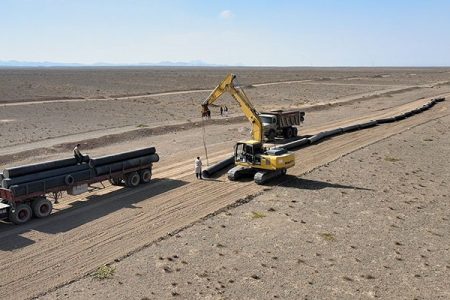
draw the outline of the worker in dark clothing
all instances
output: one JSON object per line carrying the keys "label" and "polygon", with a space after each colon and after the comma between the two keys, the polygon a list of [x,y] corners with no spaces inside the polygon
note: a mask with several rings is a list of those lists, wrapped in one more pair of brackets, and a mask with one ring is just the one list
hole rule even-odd
{"label": "worker in dark clothing", "polygon": [[220,110],[220,115],[223,116],[223,108],[221,105]]}
{"label": "worker in dark clothing", "polygon": [[78,164],[81,164],[83,162],[84,158],[84,157],[81,152],[80,150],[81,146],[82,145],[78,144],[74,147],[73,152],[74,156]]}

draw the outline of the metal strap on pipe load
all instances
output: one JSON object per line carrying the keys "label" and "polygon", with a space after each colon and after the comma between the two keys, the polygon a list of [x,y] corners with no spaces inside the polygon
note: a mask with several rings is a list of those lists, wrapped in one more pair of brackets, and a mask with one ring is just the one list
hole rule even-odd
{"label": "metal strap on pipe load", "polygon": [[202,171],[202,176],[206,178],[212,177],[211,176],[215,173],[216,173],[233,164],[234,162],[234,156],[232,156],[215,164],[209,167]]}

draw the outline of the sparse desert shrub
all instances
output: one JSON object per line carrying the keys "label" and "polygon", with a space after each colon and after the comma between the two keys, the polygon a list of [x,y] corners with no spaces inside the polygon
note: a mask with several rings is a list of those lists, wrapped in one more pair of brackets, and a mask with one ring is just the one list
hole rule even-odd
{"label": "sparse desert shrub", "polygon": [[385,156],[384,160],[390,162],[395,162],[400,161],[400,159],[388,156]]}
{"label": "sparse desert shrub", "polygon": [[266,217],[266,215],[264,213],[260,212],[254,212],[256,211],[252,212],[252,219],[257,219]]}
{"label": "sparse desert shrub", "polygon": [[107,265],[102,265],[93,273],[93,277],[100,280],[112,278],[115,272],[115,268]]}
{"label": "sparse desert shrub", "polygon": [[330,233],[321,233],[320,235],[324,240],[331,241],[335,241],[336,239],[334,235]]}

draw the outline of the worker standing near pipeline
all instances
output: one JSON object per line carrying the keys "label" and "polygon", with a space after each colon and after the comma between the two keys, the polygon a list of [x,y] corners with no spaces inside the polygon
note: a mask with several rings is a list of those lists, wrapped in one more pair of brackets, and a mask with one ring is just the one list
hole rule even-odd
{"label": "worker standing near pipeline", "polygon": [[200,158],[201,157],[197,157],[195,160],[194,165],[195,163],[195,170],[196,178],[198,179],[202,179],[202,162]]}

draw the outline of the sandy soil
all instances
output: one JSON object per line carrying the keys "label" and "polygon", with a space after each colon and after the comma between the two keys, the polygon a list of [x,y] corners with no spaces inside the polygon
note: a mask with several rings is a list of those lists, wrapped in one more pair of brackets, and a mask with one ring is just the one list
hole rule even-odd
{"label": "sandy soil", "polygon": [[[199,122],[199,105],[210,92],[200,92],[193,90],[188,93],[141,97],[130,99],[104,99],[72,101],[52,101],[35,105],[21,102],[5,106],[0,103],[0,136],[3,142],[0,146],[0,155],[15,154],[23,150],[39,148],[39,142],[45,146],[72,143],[108,135],[127,133],[121,137],[115,136],[114,141],[123,141],[124,136],[133,136],[128,132],[142,129],[158,127],[158,133],[167,133],[174,129],[173,125],[181,125],[177,128],[192,127],[194,122]],[[282,74],[262,72],[240,82],[245,86],[248,94],[259,110],[300,108],[309,111],[318,108],[322,110],[331,102],[337,102],[341,105],[354,105],[361,101],[370,101],[371,105],[365,104],[359,106],[368,109],[373,107],[386,108],[423,97],[450,92],[450,84],[438,84],[450,79],[450,73],[429,73],[425,70],[418,69],[417,73],[428,79],[419,84],[411,85],[408,75],[410,71],[396,74],[398,80],[389,85],[376,83],[378,79],[364,72],[373,82],[369,84],[365,83],[340,83],[333,80],[315,80],[304,82],[287,82],[296,72],[288,72],[281,78]],[[205,74],[201,80],[196,76],[190,79],[191,84],[183,85],[183,81],[173,87],[180,89],[185,87],[196,88],[195,83],[217,79],[219,70]],[[229,95],[225,95],[221,102],[229,107],[231,116],[242,115]],[[346,78],[352,76],[354,71],[327,74],[329,77]],[[276,80],[280,81],[286,79],[283,84],[254,84],[254,82]],[[112,138],[108,141],[100,140],[87,147],[94,148],[99,144],[111,143]],[[140,130],[140,133],[155,134],[155,130]],[[48,84],[55,86],[60,81],[53,78]],[[301,77],[312,77],[307,74],[297,71]],[[211,90],[222,78],[207,87]],[[213,113],[215,118],[219,116],[218,108]],[[74,71],[71,77],[82,76]],[[161,81],[169,75],[166,74],[159,79]],[[46,75],[52,74],[57,70],[51,70]],[[125,71],[125,75],[120,73],[121,78],[129,74]],[[180,73],[186,77],[189,72]],[[120,82],[110,87],[120,86]],[[244,71],[244,78],[249,75]],[[249,79],[256,80],[249,83]],[[169,129],[164,132],[163,127]],[[220,73],[222,77],[226,73]]]}
{"label": "sandy soil", "polygon": [[370,84],[377,83],[416,85],[443,80],[448,80],[448,68],[238,68],[150,68],[144,67],[140,68],[36,68],[18,68],[12,69],[0,68],[0,102],[33,100],[111,97],[193,89],[209,89],[220,81],[228,71],[239,74],[241,84],[248,84],[290,80],[318,79],[324,81],[335,79],[348,79],[369,81]]}
{"label": "sandy soil", "polygon": [[[1,282],[4,287],[8,287],[5,297],[25,297],[35,295],[90,272],[100,265],[125,256],[165,236],[169,232],[174,232],[222,208],[263,192],[267,188],[256,185],[252,182],[227,182],[223,176],[211,181],[193,181],[191,159],[186,160],[186,156],[193,157],[195,153],[185,152],[170,162],[161,162],[155,170],[156,179],[153,184],[136,189],[121,189],[109,187],[86,198],[84,196],[73,199],[64,206],[58,206],[63,210],[44,220],[35,220],[23,226],[4,226],[0,235],[2,242],[2,250],[6,255],[0,256],[0,261],[4,270]],[[411,127],[448,114],[446,103],[433,110],[404,121],[342,136],[296,152],[299,164],[289,172],[292,176],[298,176],[319,166],[330,162],[350,152]],[[217,160],[228,155],[229,148],[221,144],[211,146],[212,159]],[[426,99],[403,106],[402,111],[422,105]],[[86,203],[87,199],[94,199],[96,203]],[[375,114],[365,116],[367,120],[372,119]],[[330,128],[337,126],[330,123]],[[391,114],[397,113],[392,109]]]}
{"label": "sandy soil", "polygon": [[245,204],[222,212],[112,265],[116,271],[112,279],[100,280],[89,276],[47,295],[41,299],[103,299],[107,298],[138,299],[164,299],[176,296],[185,299],[353,299],[447,299],[450,295],[450,289],[446,283],[450,278],[450,237],[448,233],[450,226],[448,196],[450,191],[448,165],[438,164],[450,155],[450,118],[448,117],[428,123],[355,152],[300,177],[293,176]]}
{"label": "sandy soil", "polygon": [[133,299],[164,299],[176,297],[189,299],[449,299],[450,289],[447,283],[450,278],[450,225],[448,196],[450,175],[448,165],[439,164],[450,156],[450,117],[447,116],[354,152],[300,177],[294,175],[240,206],[226,210],[114,264],[115,274],[111,279],[101,280],[90,276],[46,295],[43,299],[101,299],[110,298]]}
{"label": "sandy soil", "polygon": [[[170,126],[153,126],[138,128],[134,125],[107,129],[103,131],[88,128],[86,133],[49,134],[48,139],[31,142],[30,130],[19,126],[5,127],[10,121],[0,123],[3,135],[13,128],[16,136],[26,136],[27,144],[7,145],[0,146],[0,160],[3,166],[67,156],[74,141],[85,141],[89,154],[98,155],[155,144],[162,160],[155,165],[154,180],[151,184],[134,189],[127,189],[109,186],[102,189],[94,188],[87,196],[67,197],[55,207],[55,212],[49,218],[32,221],[22,227],[0,222],[0,288],[5,299],[27,298],[42,294],[83,277],[95,270],[98,266],[116,261],[117,274],[109,281],[93,281],[90,276],[45,296],[51,298],[67,296],[75,298],[89,298],[88,292],[93,292],[100,298],[105,298],[112,284],[123,298],[166,298],[172,296],[222,298],[225,294],[229,298],[263,298],[268,295],[284,298],[296,298],[303,293],[320,298],[314,291],[320,290],[328,295],[356,297],[387,295],[392,292],[391,284],[383,291],[387,274],[380,275],[374,265],[365,260],[373,256],[375,261],[383,259],[376,245],[388,238],[382,220],[393,220],[390,211],[378,210],[385,198],[402,197],[400,190],[407,196],[409,192],[423,201],[426,191],[412,190],[411,186],[429,185],[434,194],[440,197],[433,183],[423,182],[414,176],[400,176],[396,172],[414,174],[407,163],[420,161],[421,177],[427,179],[427,175],[432,172],[438,185],[448,178],[449,167],[440,156],[424,156],[429,146],[434,146],[442,157],[448,153],[448,136],[436,132],[448,133],[448,102],[444,102],[424,113],[400,122],[340,136],[296,152],[298,165],[290,171],[291,177],[275,182],[275,186],[260,187],[251,182],[229,182],[223,176],[207,181],[195,181],[192,175],[192,158],[198,155],[204,156],[201,125],[195,117],[187,122],[189,116],[183,113],[174,117]],[[319,81],[262,85],[247,89],[255,98],[259,95],[265,105],[270,105],[270,98],[276,96],[280,99],[291,99],[300,91],[312,87],[320,96],[314,102],[301,104],[308,110],[307,121],[302,129],[302,134],[311,134],[325,129],[374,118],[381,115],[391,115],[417,107],[427,101],[426,97],[450,93],[449,86],[436,84],[450,77],[437,71],[425,71],[419,83],[403,78],[408,70],[402,69],[399,76],[403,81],[385,87],[381,77],[373,78],[373,86],[366,84],[331,83],[324,78],[362,76],[351,71],[330,72]],[[329,179],[330,184],[371,189],[371,191],[343,187],[308,189],[309,185],[315,186],[315,182],[302,181],[306,173],[359,149],[412,128],[416,139],[412,146],[390,142],[393,146],[391,155],[376,149],[378,156],[370,155],[366,158],[349,159],[348,155],[342,164],[332,169],[337,173],[327,173],[320,186]],[[210,163],[228,156],[235,140],[248,137],[250,127],[236,115],[229,119],[216,119],[206,126],[208,150]],[[214,241],[213,251],[199,240],[194,244],[176,244],[180,238],[167,238],[169,232],[171,236],[198,233],[205,227],[197,221],[237,203],[245,203],[259,195],[257,200],[210,219],[204,219],[205,224],[219,222],[221,230],[227,231],[227,225],[220,221],[225,217],[240,216],[229,232],[203,231],[206,244],[213,233],[215,239],[224,238],[222,247]],[[332,214],[322,206],[329,206],[330,191],[336,191],[338,203],[346,206],[333,208],[344,215],[344,219],[321,218]],[[143,276],[130,274],[136,257],[156,249],[162,251],[139,260],[149,268]],[[365,262],[347,269],[349,253],[344,247],[346,241],[361,249],[357,258]],[[179,111],[180,103],[189,106],[197,97],[193,94],[178,94],[172,111]],[[16,106],[4,106],[0,109],[26,108],[29,119],[35,120],[32,112],[48,106],[40,104],[25,104]],[[289,268],[289,261],[294,257],[287,254],[293,250],[304,250],[308,256]],[[64,129],[68,126],[63,118],[50,119],[46,120],[42,128],[52,123]],[[236,264],[237,270],[223,269],[221,274],[215,261],[222,259],[223,264]],[[339,277],[349,284],[338,289],[324,288],[328,282],[338,283]],[[104,110],[110,110],[109,101],[77,101],[87,106],[102,103]],[[367,224],[373,210],[379,231],[373,231]],[[282,201],[270,201],[266,198],[286,192],[289,199]],[[447,273],[439,274],[432,283],[443,296],[447,291],[436,284]],[[348,229],[340,222],[348,222],[354,214],[361,218]],[[256,261],[267,256],[267,252],[278,248],[279,254],[270,255],[269,263]],[[184,260],[188,265],[173,256],[192,253],[192,261]],[[272,74],[278,81],[289,80],[292,73],[284,74]],[[369,193],[376,207],[370,207],[361,193]],[[387,192],[375,193],[383,181],[390,187]],[[280,266],[275,265],[272,256],[283,257],[287,260]],[[448,252],[441,252],[440,266],[447,265]],[[338,250],[335,257],[332,249],[316,250],[332,243]],[[385,174],[380,166],[373,170],[377,163],[387,164],[391,169]],[[287,225],[297,226],[301,224],[302,216],[308,227],[285,229]],[[263,212],[267,217],[252,219],[252,211]],[[234,247],[247,250],[234,254],[229,239],[237,243]],[[351,155],[367,155],[366,151],[380,145],[376,144]],[[207,266],[214,275],[203,276],[201,266]],[[221,281],[225,288],[205,283],[213,280]],[[399,279],[400,268],[396,264],[392,273]],[[248,230],[259,229],[261,241]],[[421,231],[416,243],[428,241]],[[254,203],[261,205],[269,201],[270,207],[253,208]],[[366,236],[356,230],[365,228],[372,234]],[[275,103],[272,107],[293,105],[287,102]],[[440,229],[429,225],[431,231],[442,235]],[[314,252],[327,258],[312,260]],[[314,203],[313,210],[307,210],[310,197]],[[291,233],[298,238],[300,244],[293,244]],[[381,74],[379,69],[364,71],[373,74]],[[448,207],[439,207],[443,214],[448,214]],[[405,245],[412,243],[409,239],[398,240]],[[123,285],[125,281],[134,291],[129,291]],[[230,246],[231,252],[220,252],[217,257],[214,251],[226,251]],[[288,205],[300,208],[288,212]],[[179,252],[171,254],[172,247],[178,247]],[[353,231],[360,240],[351,240]],[[139,277],[148,278],[141,282],[133,281]],[[393,207],[399,215],[403,207]],[[366,273],[361,270],[366,265],[371,267]],[[216,276],[229,277],[228,283]],[[322,274],[333,274],[335,281]],[[413,295],[424,295],[425,288]],[[307,268],[312,265],[309,273],[298,267]],[[281,292],[294,290],[292,296]],[[235,289],[229,280],[239,283]],[[443,235],[443,242],[449,243],[447,236]],[[317,269],[321,277],[313,278]],[[265,76],[260,82],[271,82]],[[436,130],[430,138],[428,130]],[[363,88],[355,94],[353,88]],[[165,281],[164,276],[176,276]],[[258,286],[265,294],[256,292]],[[384,141],[380,149],[387,149]],[[362,167],[366,160],[370,167]],[[362,208],[367,209],[366,213],[360,214]],[[270,289],[277,294],[266,294]],[[246,295],[245,286],[251,287]],[[370,278],[357,277],[356,273]],[[23,118],[25,111],[17,114]],[[126,276],[128,281],[118,279]],[[120,261],[129,255],[129,260]],[[152,116],[160,115],[158,110]],[[276,271],[279,266],[283,272]],[[252,271],[250,275],[243,270]]]}
{"label": "sandy soil", "polygon": [[[165,68],[105,69],[0,69],[0,103],[21,102],[28,100],[55,99],[40,105],[0,106],[0,123],[2,127],[2,145],[22,144],[34,141],[96,130],[124,127],[148,126],[189,120],[198,117],[198,103],[207,96],[209,92],[194,92],[198,89],[210,90],[221,80],[228,71],[235,71],[239,76],[239,82],[246,87],[249,94],[261,110],[272,108],[276,101],[276,108],[292,108],[351,95],[366,97],[369,92],[406,88],[413,86],[449,81],[450,77],[447,69],[366,69],[362,68],[338,69],[309,69],[305,68],[271,69],[253,69],[249,68],[227,69]],[[258,85],[258,83],[278,82],[294,80],[292,85]],[[159,92],[175,91],[195,91],[187,94],[179,94],[157,95]],[[17,127],[25,134],[19,136],[13,133]],[[131,95],[139,95],[135,98],[126,99]],[[70,98],[81,100],[67,102]],[[181,105],[184,109],[173,109]]]}

